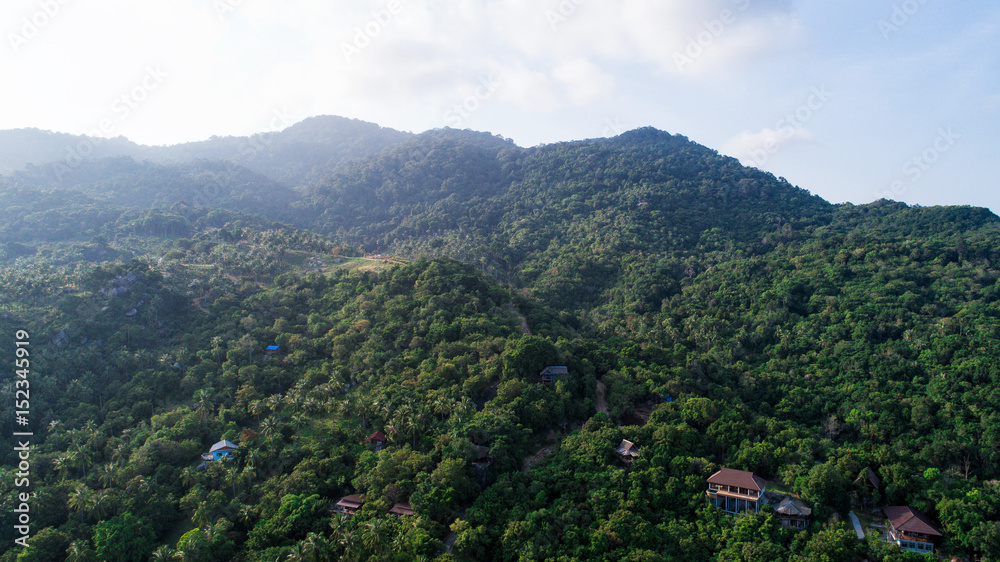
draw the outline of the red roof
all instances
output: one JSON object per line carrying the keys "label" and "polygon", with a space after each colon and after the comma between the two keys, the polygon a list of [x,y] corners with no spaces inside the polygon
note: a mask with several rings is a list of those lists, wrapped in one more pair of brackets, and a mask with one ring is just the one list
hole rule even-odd
{"label": "red roof", "polygon": [[906,506],[890,506],[883,509],[886,515],[892,525],[892,527],[898,531],[906,533],[917,533],[927,535],[942,536],[925,515],[919,511]]}
{"label": "red roof", "polygon": [[726,468],[723,468],[709,477],[708,482],[711,484],[717,484],[749,489],[750,490],[763,491],[766,485],[766,481],[751,472],[744,471]]}
{"label": "red roof", "polygon": [[385,442],[386,438],[385,434],[381,431],[377,431],[372,434],[366,439],[366,442],[379,441]]}

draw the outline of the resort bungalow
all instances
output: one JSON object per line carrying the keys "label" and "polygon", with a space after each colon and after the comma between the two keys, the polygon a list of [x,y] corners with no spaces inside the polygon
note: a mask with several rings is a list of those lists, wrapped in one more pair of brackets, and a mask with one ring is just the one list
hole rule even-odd
{"label": "resort bungalow", "polygon": [[374,444],[376,451],[379,451],[386,440],[386,435],[381,431],[377,431],[372,434],[366,438],[365,443],[368,444]]}
{"label": "resort bungalow", "polygon": [[884,509],[888,522],[890,540],[894,542],[903,550],[919,553],[931,553],[934,549],[934,541],[942,536],[925,515],[919,511],[906,506],[891,506]]}
{"label": "resort bungalow", "polygon": [[632,442],[627,440],[623,440],[616,450],[616,452],[621,459],[626,463],[630,463],[635,459],[639,457],[639,451],[637,446]]}
{"label": "resort bungalow", "polygon": [[407,516],[414,515],[414,511],[409,503],[396,503],[388,512],[400,516]]}
{"label": "resort bungalow", "polygon": [[560,375],[564,375],[568,374],[568,368],[565,366],[550,366],[542,370],[540,374],[541,382],[544,384],[551,384],[556,377]]}
{"label": "resort bungalow", "polygon": [[221,440],[213,445],[210,449],[209,453],[202,454],[202,459],[205,461],[217,461],[227,457],[232,452],[236,450],[238,446],[230,441],[226,440]]}
{"label": "resort bungalow", "polygon": [[867,507],[869,503],[876,504],[876,499],[880,497],[878,494],[881,488],[881,480],[869,466],[862,470],[854,481],[855,490],[860,501],[863,507]]}
{"label": "resort bungalow", "polygon": [[362,507],[366,500],[365,496],[357,494],[353,494],[344,497],[331,507],[330,511],[334,513],[341,513],[352,516]]}
{"label": "resort bungalow", "polygon": [[795,498],[790,497],[786,497],[776,506],[775,510],[782,526],[788,529],[805,529],[809,526],[812,510],[801,501]]}
{"label": "resort bungalow", "polygon": [[712,506],[723,510],[728,513],[735,513],[756,512],[760,510],[767,481],[750,472],[726,468],[723,468],[709,477],[707,495]]}

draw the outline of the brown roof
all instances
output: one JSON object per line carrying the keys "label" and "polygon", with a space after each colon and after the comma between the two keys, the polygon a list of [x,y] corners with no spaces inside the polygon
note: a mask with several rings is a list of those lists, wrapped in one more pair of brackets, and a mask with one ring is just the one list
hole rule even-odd
{"label": "brown roof", "polygon": [[366,499],[363,495],[354,494],[343,497],[336,505],[341,507],[345,507],[354,509],[358,508],[365,503]]}
{"label": "brown roof", "polygon": [[898,531],[906,533],[917,533],[936,536],[942,536],[925,515],[919,511],[907,506],[890,506],[884,508],[884,512],[892,525],[892,527]]}
{"label": "brown roof", "polygon": [[414,511],[409,503],[397,503],[391,508],[389,512],[394,514],[401,515],[414,515]]}
{"label": "brown roof", "polygon": [[877,489],[881,488],[881,482],[879,478],[870,467],[866,467],[859,475],[854,482],[856,483],[864,479],[867,479],[867,482],[875,488]]}
{"label": "brown roof", "polygon": [[619,455],[637,457],[639,456],[638,447],[635,446],[633,442],[627,440],[623,440],[616,450]]}
{"label": "brown roof", "polygon": [[783,515],[809,517],[811,514],[812,510],[799,500],[791,497],[785,497],[778,505],[775,511]]}
{"label": "brown roof", "polygon": [[708,478],[708,482],[711,484],[725,485],[759,491],[763,491],[766,485],[766,481],[751,472],[744,471],[726,468],[723,468]]}

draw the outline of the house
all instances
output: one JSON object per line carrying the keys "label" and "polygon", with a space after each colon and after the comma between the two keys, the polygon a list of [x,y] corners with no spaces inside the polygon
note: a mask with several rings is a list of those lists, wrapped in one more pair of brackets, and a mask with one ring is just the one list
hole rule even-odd
{"label": "house", "polygon": [[269,345],[271,346],[266,347],[265,351],[267,355],[274,355],[280,352],[281,348],[281,346],[277,345]]}
{"label": "house", "polygon": [[942,536],[925,515],[919,511],[907,506],[892,506],[883,508],[888,520],[889,536],[890,540],[895,543],[903,550],[921,553],[928,553],[933,552],[936,540]]}
{"label": "house", "polygon": [[557,376],[568,374],[568,368],[565,366],[550,366],[542,370],[540,374],[541,380],[543,384],[550,384]]}
{"label": "house", "polygon": [[881,482],[879,478],[870,467],[867,467],[860,472],[854,483],[862,485],[872,490],[876,491],[881,488]]}
{"label": "house", "polygon": [[414,515],[415,513],[409,503],[397,503],[390,509],[389,513],[401,516],[405,516]]}
{"label": "house", "polygon": [[334,513],[342,513],[348,515],[353,515],[362,507],[366,500],[365,496],[357,494],[353,494],[344,497],[331,507],[330,511]]}
{"label": "house", "polygon": [[490,466],[494,460],[490,453],[489,447],[476,445],[474,447],[476,459],[472,464],[480,464],[486,466]]}
{"label": "house", "polygon": [[782,526],[788,529],[805,529],[809,526],[812,510],[808,507],[799,499],[786,496],[776,507],[775,510]]}
{"label": "house", "polygon": [[853,483],[858,496],[861,502],[863,507],[867,507],[870,500],[875,503],[878,497],[877,494],[881,488],[881,480],[870,467],[866,467],[859,474]]}
{"label": "house", "polygon": [[377,431],[372,434],[366,438],[365,443],[368,444],[374,444],[376,451],[380,451],[382,446],[386,441],[386,435],[381,431]]}
{"label": "house", "polygon": [[616,450],[616,452],[623,461],[630,463],[635,459],[639,457],[639,451],[637,446],[632,442],[627,440],[623,440]]}
{"label": "house", "polygon": [[230,441],[226,440],[221,440],[213,445],[210,449],[209,453],[202,454],[201,458],[205,461],[217,461],[222,459],[228,457],[230,453],[236,450],[238,446]]}
{"label": "house", "polygon": [[766,481],[750,472],[726,468],[722,468],[708,478],[708,488],[707,495],[712,506],[729,513],[758,512],[763,504],[763,496],[766,486]]}

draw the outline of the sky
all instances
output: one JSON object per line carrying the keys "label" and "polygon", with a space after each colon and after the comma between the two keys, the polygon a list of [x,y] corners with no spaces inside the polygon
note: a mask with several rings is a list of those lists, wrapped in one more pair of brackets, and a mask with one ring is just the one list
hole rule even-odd
{"label": "sky", "polygon": [[0,10],[1,130],[27,127],[107,137],[122,136],[143,144],[158,145],[279,130],[313,115],[340,115],[410,132],[447,127],[493,132],[526,146],[615,135],[646,125],[680,135],[781,177],[832,202],[868,203],[882,197],[919,205],[958,204],[1000,208],[1000,3],[930,0],[510,0],[354,0],[5,0]]}

